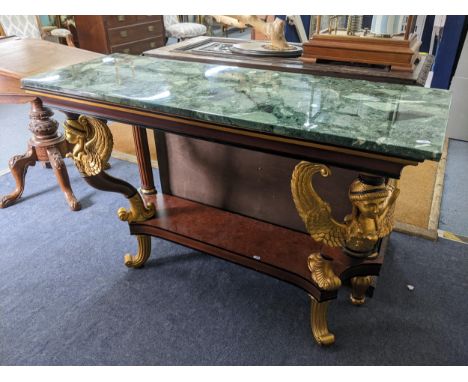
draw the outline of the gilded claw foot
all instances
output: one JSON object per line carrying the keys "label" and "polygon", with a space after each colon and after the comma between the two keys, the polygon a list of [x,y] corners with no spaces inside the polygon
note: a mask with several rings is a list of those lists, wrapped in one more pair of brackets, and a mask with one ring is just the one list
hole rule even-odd
{"label": "gilded claw foot", "polygon": [[146,262],[150,256],[151,252],[151,237],[146,235],[137,235],[138,245],[138,250],[136,255],[134,256],[127,254],[124,256],[125,265],[130,268],[141,268]]}
{"label": "gilded claw foot", "polygon": [[351,284],[352,288],[352,291],[350,295],[350,299],[353,305],[357,305],[358,306],[364,304],[365,300],[365,294],[370,285],[372,281],[372,276],[363,276],[361,277],[354,277],[350,279]]}
{"label": "gilded claw foot", "polygon": [[331,345],[335,342],[335,338],[334,334],[330,333],[328,329],[327,321],[327,317],[328,307],[330,301],[319,302],[310,295],[311,301],[311,327],[314,338],[318,344],[326,346]]}
{"label": "gilded claw foot", "polygon": [[335,275],[331,266],[331,261],[327,260],[322,257],[320,253],[314,253],[309,256],[308,261],[308,266],[311,273],[311,277],[314,282],[318,285],[318,287],[324,290],[334,290],[338,289],[341,285],[341,280]]}

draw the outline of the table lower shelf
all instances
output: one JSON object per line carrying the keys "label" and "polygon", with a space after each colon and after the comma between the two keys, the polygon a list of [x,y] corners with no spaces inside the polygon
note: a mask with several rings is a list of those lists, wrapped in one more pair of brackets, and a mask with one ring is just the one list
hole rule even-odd
{"label": "table lower shelf", "polygon": [[130,224],[130,233],[135,234],[143,234],[161,238],[216,256],[270,275],[291,283],[303,289],[320,301],[335,298],[337,292],[320,290],[313,282],[307,264],[308,257],[311,253],[320,251],[333,260],[335,274],[349,277],[360,275],[378,275],[383,258],[382,254],[375,260],[352,259],[342,253],[341,249],[324,247],[315,241],[307,234],[303,233],[195,202],[169,195],[158,194],[155,199],[157,212],[156,216],[148,221]]}

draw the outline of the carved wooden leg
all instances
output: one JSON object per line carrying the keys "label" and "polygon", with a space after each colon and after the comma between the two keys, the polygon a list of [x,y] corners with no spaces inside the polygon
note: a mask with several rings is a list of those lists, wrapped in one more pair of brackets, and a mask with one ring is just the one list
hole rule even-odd
{"label": "carved wooden leg", "polygon": [[53,169],[58,182],[62,190],[65,195],[67,202],[70,207],[71,211],[77,211],[81,209],[81,205],[75,197],[71,188],[70,182],[67,170],[60,151],[57,147],[51,147],[47,149],[47,153],[49,158],[49,162]]}
{"label": "carved wooden leg", "polygon": [[143,194],[147,195],[151,195],[156,194],[156,190],[154,184],[154,180],[152,170],[150,153],[149,149],[146,129],[142,127],[136,126],[132,126],[133,130],[133,134],[139,170],[141,182],[141,186],[140,190]]}
{"label": "carved wooden leg", "polygon": [[17,186],[14,192],[4,197],[0,200],[0,209],[10,205],[20,197],[24,189],[25,177],[28,166],[34,165],[38,160],[44,168],[54,168],[54,172],[72,210],[76,211],[80,209],[80,205],[73,194],[70,184],[66,168],[63,162],[63,156],[68,150],[68,146],[62,134],[58,134],[58,122],[52,118],[53,114],[51,109],[43,106],[42,102],[38,97],[31,102],[31,107],[29,128],[33,135],[30,140],[28,152],[24,155],[16,156],[10,160],[10,165],[11,171],[16,181]]}
{"label": "carved wooden leg", "polygon": [[330,301],[319,302],[311,296],[309,295],[311,299],[311,327],[314,338],[319,345],[330,345],[335,342],[335,338],[333,334],[329,332],[328,328],[327,319],[328,306]]}
{"label": "carved wooden leg", "polygon": [[11,193],[2,197],[0,200],[0,208],[5,208],[11,205],[18,200],[21,196],[24,190],[25,182],[25,178],[28,166],[34,166],[37,160],[36,152],[34,147],[30,146],[27,152],[23,155],[17,155],[11,158],[9,162],[9,167],[14,178],[16,183],[16,189]]}
{"label": "carved wooden leg", "polygon": [[350,299],[353,304],[358,306],[364,304],[365,300],[365,296],[366,292],[370,285],[372,281],[372,276],[361,276],[359,277],[354,277],[350,279],[351,284],[352,288],[352,291],[350,295]]}
{"label": "carved wooden leg", "polygon": [[[121,220],[129,222],[141,222],[149,219],[155,215],[155,206],[151,203],[145,205],[140,195],[132,185],[120,179],[111,176],[104,171],[104,167],[112,148],[112,136],[107,124],[93,118],[67,113],[68,118],[64,124],[67,140],[74,145],[73,152],[69,155],[74,161],[81,175],[89,185],[99,190],[123,194],[128,200],[130,204],[130,211],[123,208],[118,209],[118,215]],[[125,255],[125,264],[130,267],[138,268],[144,265],[150,254],[151,248],[151,241],[149,236],[139,235],[137,237],[139,247],[137,255],[133,257],[129,255]]]}

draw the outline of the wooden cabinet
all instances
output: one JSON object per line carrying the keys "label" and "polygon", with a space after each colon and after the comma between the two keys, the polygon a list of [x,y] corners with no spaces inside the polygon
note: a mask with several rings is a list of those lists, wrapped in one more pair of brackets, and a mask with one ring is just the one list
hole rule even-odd
{"label": "wooden cabinet", "polygon": [[163,19],[162,15],[149,16],[129,15],[123,16],[75,16],[75,22],[77,31],[79,48],[85,49],[105,54],[115,53],[140,54],[144,51],[160,47],[165,45],[165,37]]}

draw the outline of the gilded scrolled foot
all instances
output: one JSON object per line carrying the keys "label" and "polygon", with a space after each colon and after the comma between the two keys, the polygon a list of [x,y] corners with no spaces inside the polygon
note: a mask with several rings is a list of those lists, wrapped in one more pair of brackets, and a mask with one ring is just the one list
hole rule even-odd
{"label": "gilded scrolled foot", "polygon": [[341,285],[341,280],[335,275],[331,266],[331,261],[327,260],[322,257],[320,253],[312,253],[308,258],[308,267],[311,272],[311,276],[312,280],[316,283],[318,287],[324,290],[334,290],[338,289]]}
{"label": "gilded scrolled foot", "polygon": [[128,254],[125,255],[124,260],[126,266],[130,268],[141,268],[146,262],[150,256],[151,252],[151,237],[146,235],[137,235],[138,244],[138,248],[137,253],[135,256]]}
{"label": "gilded scrolled foot", "polygon": [[361,306],[365,301],[365,294],[370,285],[372,281],[372,276],[362,276],[360,277],[354,277],[350,279],[351,284],[352,288],[352,291],[350,295],[350,299],[353,305]]}
{"label": "gilded scrolled foot", "polygon": [[130,222],[128,223],[137,222],[142,222],[147,220],[151,218],[155,215],[155,205],[152,203],[148,203],[146,207],[142,198],[138,192],[128,199],[130,204],[130,209],[128,212],[125,208],[121,208],[117,211],[120,220]]}
{"label": "gilded scrolled foot", "polygon": [[335,342],[335,338],[334,334],[330,333],[328,329],[327,321],[327,317],[328,307],[330,301],[319,302],[310,295],[311,301],[311,327],[314,338],[318,344],[326,346],[331,345]]}

